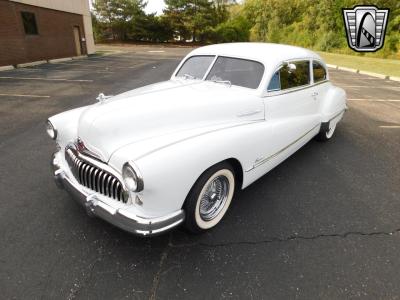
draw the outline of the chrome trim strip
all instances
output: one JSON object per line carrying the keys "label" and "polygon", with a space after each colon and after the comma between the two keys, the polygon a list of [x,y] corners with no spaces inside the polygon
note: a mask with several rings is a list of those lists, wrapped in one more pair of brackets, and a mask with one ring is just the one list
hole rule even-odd
{"label": "chrome trim strip", "polygon": [[254,169],[271,160],[276,157],[289,148],[298,142],[319,126],[321,125],[320,123],[316,125],[294,141],[289,144],[274,154],[270,156],[266,157],[261,157],[257,159],[256,160],[251,168],[246,170],[245,172],[248,172]]}
{"label": "chrome trim strip", "polygon": [[269,94],[267,94],[261,97],[265,98],[283,95],[286,94],[302,90],[314,87],[314,86],[329,82],[331,81],[329,80],[325,80],[317,83],[305,85],[302,86],[289,89],[282,90],[276,91],[270,91]]}

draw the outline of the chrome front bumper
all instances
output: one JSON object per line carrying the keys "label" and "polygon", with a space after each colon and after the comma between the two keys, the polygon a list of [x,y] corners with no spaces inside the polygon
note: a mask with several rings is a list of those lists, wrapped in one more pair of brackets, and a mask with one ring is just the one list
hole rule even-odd
{"label": "chrome front bumper", "polygon": [[122,208],[114,208],[97,197],[95,192],[91,193],[85,192],[79,184],[72,181],[60,167],[54,157],[52,160],[52,167],[54,174],[54,178],[57,186],[64,189],[72,195],[75,200],[86,208],[87,213],[91,216],[96,216],[126,231],[142,236],[156,235],[168,230],[178,225],[183,222],[185,215],[183,210],[180,210],[166,216],[155,218],[145,218],[138,216],[127,210]]}

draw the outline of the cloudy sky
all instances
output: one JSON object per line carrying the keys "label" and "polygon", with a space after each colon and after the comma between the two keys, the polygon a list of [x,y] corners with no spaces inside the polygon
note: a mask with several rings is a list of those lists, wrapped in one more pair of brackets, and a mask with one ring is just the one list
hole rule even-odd
{"label": "cloudy sky", "polygon": [[162,9],[166,6],[165,5],[163,0],[148,0],[148,3],[145,10],[147,14],[148,13],[151,13],[156,12],[158,15],[162,13]]}

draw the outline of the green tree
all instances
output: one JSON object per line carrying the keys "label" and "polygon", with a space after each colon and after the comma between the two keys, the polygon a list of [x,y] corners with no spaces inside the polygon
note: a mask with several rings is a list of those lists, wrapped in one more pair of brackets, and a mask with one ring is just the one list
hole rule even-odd
{"label": "green tree", "polygon": [[126,40],[129,35],[134,36],[142,32],[141,24],[145,16],[144,9],[147,3],[142,0],[97,0],[93,3],[94,13],[101,28],[108,28],[111,32],[113,39],[117,39]]}
{"label": "green tree", "polygon": [[164,13],[165,16],[169,21],[174,30],[176,37],[178,37],[182,40],[192,40],[193,42],[198,41],[203,42],[207,37],[207,33],[214,27],[227,18],[227,12],[225,7],[226,3],[222,0],[213,1],[205,0],[165,0],[166,6]]}

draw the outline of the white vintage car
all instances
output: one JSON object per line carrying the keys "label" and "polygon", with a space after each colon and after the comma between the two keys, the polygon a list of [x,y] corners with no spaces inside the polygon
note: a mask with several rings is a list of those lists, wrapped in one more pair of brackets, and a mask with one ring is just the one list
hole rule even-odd
{"label": "white vintage car", "polygon": [[100,95],[96,104],[72,110],[50,117],[47,123],[47,133],[57,142],[57,152],[53,154],[52,165],[56,183],[67,190],[86,208],[88,213],[99,217],[125,230],[140,235],[149,235],[161,233],[183,223],[191,232],[200,232],[211,228],[220,222],[227,211],[236,190],[245,188],[283,161],[314,137],[321,141],[330,140],[346,109],[346,94],[342,89],[332,85],[324,62],[316,53],[302,48],[275,44],[253,43],[234,43],[207,46],[195,49],[183,59],[169,80],[133,90],[111,97]]}

